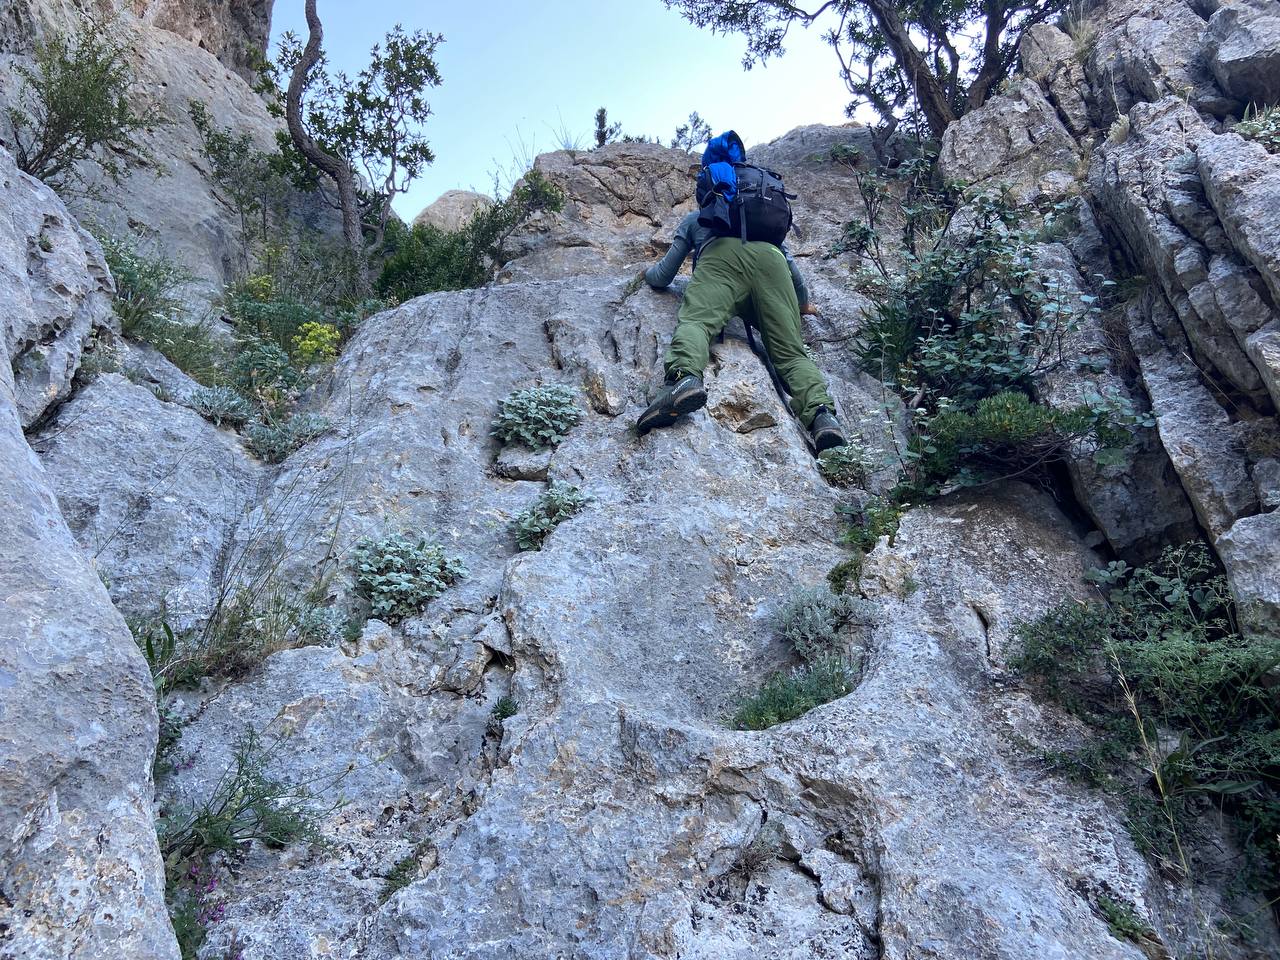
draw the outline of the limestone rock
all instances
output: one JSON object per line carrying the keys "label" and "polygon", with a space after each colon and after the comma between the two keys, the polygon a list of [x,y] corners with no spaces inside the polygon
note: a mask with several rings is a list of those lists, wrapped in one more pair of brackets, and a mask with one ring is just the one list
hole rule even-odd
{"label": "limestone rock", "polygon": [[868,165],[876,165],[878,153],[871,128],[855,122],[840,126],[832,126],[816,124],[798,127],[768,143],[748,148],[748,158],[751,163],[776,169],[823,165],[831,150],[837,147],[857,151]]}
{"label": "limestone rock", "polygon": [[940,169],[946,176],[978,184],[997,183],[1009,186],[1021,200],[1030,200],[1041,196],[1060,197],[1072,191],[1079,159],[1076,143],[1036,83],[1029,79],[1021,79],[1009,93],[992,98],[981,109],[971,112],[949,127],[944,135],[939,160]]}
{"label": "limestone rock", "polygon": [[114,288],[97,242],[84,231],[53,192],[42,183],[18,171],[10,154],[0,147],[0,202],[5,214],[0,215],[0,277],[6,314],[1,330],[12,375],[16,407],[23,428],[30,427],[69,394],[86,340],[95,329],[119,328],[110,305]]}
{"label": "limestone rock", "polygon": [[[105,960],[126,956],[149,960],[176,960],[178,953],[164,907],[164,878],[152,820],[151,762],[156,740],[157,721],[151,677],[125,623],[111,603],[95,569],[75,543],[64,522],[48,479],[24,439],[6,337],[0,344],[0,552],[0,832],[0,957],[42,960],[70,957]],[[12,274],[28,261],[26,249],[2,246],[4,303],[21,305],[30,294]],[[49,231],[59,245],[79,241],[77,232],[64,220]],[[77,287],[93,289],[102,278],[88,273],[83,258]],[[50,338],[73,338],[80,332],[74,327],[51,330]],[[73,357],[79,348],[52,341],[49,349]],[[10,180],[10,188],[32,189],[21,177]]]}
{"label": "limestone rock", "polygon": [[1043,87],[1067,128],[1073,136],[1080,137],[1088,133],[1091,128],[1090,103],[1092,92],[1086,79],[1077,43],[1052,24],[1040,23],[1032,26],[1023,33],[1019,45],[1019,56],[1023,73]]}
{"label": "limestone rock", "polygon": [[1280,3],[1270,0],[1255,4],[1235,0],[1221,5],[1209,20],[1206,51],[1210,69],[1221,87],[1227,94],[1244,103],[1265,106],[1280,103]]}
{"label": "limestone rock", "polygon": [[163,615],[178,632],[203,621],[218,600],[226,566],[235,565],[226,548],[231,533],[246,512],[260,469],[229,430],[218,430],[189,409],[159,400],[150,390],[114,374],[101,376],[60,409],[56,418],[31,439],[70,529],[105,581],[118,608],[139,618]]}
{"label": "limestone rock", "polygon": [[456,231],[466,224],[477,212],[493,205],[492,197],[477,192],[462,190],[448,190],[424,209],[413,219],[413,225],[428,225],[447,232]]}
{"label": "limestone rock", "polygon": [[272,10],[275,0],[125,0],[119,5],[129,7],[145,22],[177,35],[216,56],[218,60],[250,82],[256,79],[258,65],[269,40]]}
{"label": "limestone rock", "polygon": [[1280,628],[1280,512],[1272,512],[1242,518],[1217,539],[1214,545],[1222,559],[1233,595],[1242,606],[1242,625],[1246,629],[1272,635]]}

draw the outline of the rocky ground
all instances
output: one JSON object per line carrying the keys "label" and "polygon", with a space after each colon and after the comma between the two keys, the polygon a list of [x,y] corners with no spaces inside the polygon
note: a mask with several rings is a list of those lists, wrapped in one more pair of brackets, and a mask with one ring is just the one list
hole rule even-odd
{"label": "rocky ground", "polygon": [[[0,284],[10,308],[0,367],[0,481],[9,510],[0,511],[0,718],[0,957],[174,957],[150,806],[157,721],[150,681],[122,614],[199,625],[234,587],[252,582],[346,612],[357,608],[350,553],[359,538],[398,529],[424,534],[464,561],[469,574],[408,621],[275,653],[242,679],[178,694],[184,728],[156,801],[165,807],[208,794],[250,727],[271,743],[276,776],[314,784],[323,842],[252,848],[221,863],[206,957],[1013,958],[1273,957],[1280,943],[1264,921],[1253,943],[1217,934],[1203,921],[1224,907],[1222,875],[1177,884],[1138,853],[1112,802],[1047,770],[1039,755],[1081,737],[1077,723],[1036,700],[1008,669],[1015,625],[1088,590],[1081,575],[1107,554],[1142,559],[1201,530],[1212,540],[1238,596],[1280,616],[1276,330],[1280,330],[1280,162],[1224,123],[1280,76],[1277,3],[1113,2],[1093,13],[1087,54],[1056,27],[1037,27],[1022,44],[1023,79],[948,131],[942,161],[949,175],[1008,185],[1026,201],[1075,202],[1075,229],[1039,247],[1040,262],[1082,291],[1131,269],[1148,280],[1078,335],[1089,366],[1040,385],[1047,401],[1069,405],[1086,388],[1123,391],[1158,423],[1118,466],[1071,463],[1070,490],[1054,495],[1013,482],[913,508],[866,559],[856,690],[791,722],[760,732],[731,732],[723,721],[735,700],[792,660],[771,620],[796,585],[818,585],[849,553],[835,508],[847,495],[825,483],[737,327],[714,350],[707,411],[641,439],[630,428],[655,384],[680,297],[633,283],[691,205],[690,156],[648,144],[539,157],[569,202],[522,233],[496,284],[422,297],[366,320],[326,379],[303,402],[332,426],[277,467],[253,459],[236,435],[116,374],[75,378],[85,337],[115,323],[101,251],[51,190],[17,172],[1,150]],[[878,152],[864,128],[803,127],[755,153],[802,196],[794,251],[823,312],[805,331],[847,422],[870,450],[888,453],[900,414],[878,383],[856,370],[845,345],[868,305],[848,284],[854,258],[829,253],[844,224],[863,215],[850,168],[821,158],[834,145],[856,146],[871,165]],[[538,455],[503,449],[490,433],[498,399],[538,383],[569,387],[586,415],[555,450]],[[240,85],[238,45],[175,4],[150,4],[139,29],[169,29],[187,64],[223,59],[218,83]],[[509,521],[557,479],[578,486],[592,499],[536,552],[517,552]],[[1128,903],[1151,932],[1141,944],[1113,936],[1099,898]],[[180,400],[182,374],[135,346],[152,379]],[[517,712],[494,723],[500,699]]]}

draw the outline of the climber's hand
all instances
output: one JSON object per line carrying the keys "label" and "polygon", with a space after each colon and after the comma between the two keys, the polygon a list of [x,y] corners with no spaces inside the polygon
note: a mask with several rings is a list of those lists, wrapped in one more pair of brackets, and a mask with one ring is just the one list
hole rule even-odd
{"label": "climber's hand", "polygon": [[800,314],[807,316],[819,316],[820,312],[816,305],[810,303],[806,303],[800,307]]}

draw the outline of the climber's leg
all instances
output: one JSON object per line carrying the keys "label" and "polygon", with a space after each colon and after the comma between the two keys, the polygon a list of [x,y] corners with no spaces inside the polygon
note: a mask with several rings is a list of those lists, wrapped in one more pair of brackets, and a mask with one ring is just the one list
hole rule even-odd
{"label": "climber's leg", "polygon": [[783,379],[792,398],[792,410],[806,427],[810,427],[820,407],[834,413],[835,406],[824,379],[808,353],[802,337],[798,302],[785,258],[777,247],[763,242],[750,242],[745,247],[751,261],[752,297],[765,346],[774,365]]}
{"label": "climber's leg", "polygon": [[676,371],[700,376],[708,363],[710,343],[734,314],[735,307],[747,292],[750,281],[743,268],[741,253],[733,248],[742,245],[727,238],[722,238],[707,244],[699,258],[696,270],[686,290],[679,313],[677,326],[665,358],[665,368],[668,374]]}

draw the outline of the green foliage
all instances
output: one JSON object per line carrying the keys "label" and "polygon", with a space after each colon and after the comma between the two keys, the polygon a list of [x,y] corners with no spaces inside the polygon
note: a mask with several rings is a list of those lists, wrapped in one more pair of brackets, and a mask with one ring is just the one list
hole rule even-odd
{"label": "green foliage", "polygon": [[279,463],[300,447],[321,435],[330,427],[328,419],[314,414],[296,414],[281,422],[253,424],[245,432],[245,439],[251,451],[260,458],[270,463]]}
{"label": "green foliage", "polygon": [[493,423],[493,434],[503,444],[519,442],[535,450],[555,445],[567,434],[570,428],[581,421],[584,412],[575,403],[574,392],[565,386],[553,385],[528,388],[516,391],[500,401],[498,414]]}
{"label": "green foliage", "polygon": [[761,730],[796,718],[816,707],[846,695],[852,691],[854,684],[853,670],[848,662],[837,656],[829,656],[802,667],[777,673],[767,680],[758,692],[743,699],[727,722],[735,730]]}
{"label": "green foliage", "polygon": [[501,696],[492,709],[487,727],[489,734],[500,738],[502,734],[504,721],[516,715],[519,710],[519,703],[511,696]]}
{"label": "green foliage", "polygon": [[351,622],[342,610],[334,607],[308,606],[299,613],[296,625],[300,639],[305,643],[323,646],[335,646],[347,637]]}
{"label": "green foliage", "polygon": [[857,584],[860,578],[864,561],[864,554],[859,550],[851,557],[838,563],[828,572],[826,579],[832,591],[837,594],[842,594],[846,593],[850,584]]}
{"label": "green foliage", "polygon": [[528,508],[516,516],[512,524],[519,550],[537,550],[541,548],[546,538],[562,522],[576,515],[590,502],[590,498],[574,486],[554,480],[547,490]]}
{"label": "green foliage", "polygon": [[1280,153],[1280,106],[1260,107],[1255,104],[1247,108],[1243,119],[1234,125],[1233,131],[1260,144],[1270,153]]}
{"label": "green foliage", "polygon": [[907,508],[905,504],[897,504],[885,497],[871,497],[860,507],[838,507],[837,511],[850,519],[851,525],[843,535],[844,541],[863,553],[870,551],[882,536],[889,536],[891,542],[897,531],[900,518]]}
{"label": "green foliage", "polygon": [[865,487],[874,464],[864,448],[855,441],[847,444],[824,451],[818,458],[818,468],[821,475],[830,483],[839,487]]}
{"label": "green foliage", "polygon": [[352,559],[358,587],[370,601],[371,616],[394,623],[421,612],[428,602],[468,573],[461,560],[446,555],[443,547],[405,534],[392,534],[379,538],[364,538],[353,548]]}
{"label": "green foliage", "polygon": [[712,127],[695,112],[690,113],[687,122],[677,127],[673,138],[670,143],[671,147],[685,150],[691,153],[696,152],[699,147],[707,143],[713,136]]}
{"label": "green foliage", "polygon": [[746,68],[782,54],[784,40],[793,24],[806,28],[821,22],[820,32],[836,52],[841,79],[854,99],[847,108],[850,115],[863,104],[873,107],[891,129],[906,112],[919,115],[934,138],[940,138],[948,123],[985,103],[1014,69],[1019,36],[1028,26],[1050,21],[1067,6],[1067,0],[975,0],[890,3],[885,0],[837,0],[807,8],[788,2],[753,3],[740,0],[664,0],[665,6],[678,10],[689,22],[719,34],[738,33],[745,35],[748,45],[743,61]]}
{"label": "green foliage", "polygon": [[490,281],[496,268],[504,262],[506,240],[539,211],[556,212],[563,208],[564,193],[537,171],[529,171],[506,199],[478,210],[460,230],[449,232],[427,224],[418,224],[410,229],[397,223],[389,224],[386,247],[387,257],[375,286],[379,293],[402,301],[431,292],[478,287]]}
{"label": "green foliage", "polygon": [[300,383],[302,378],[298,371],[294,368],[287,353],[274,343],[266,341],[249,341],[239,351],[230,365],[230,372],[233,384],[244,396],[260,398],[269,392],[287,391]]}
{"label": "green foliage", "polygon": [[606,107],[600,107],[595,114],[594,139],[596,147],[601,147],[618,139],[621,134],[621,123],[609,124]]}
{"label": "green foliage", "polygon": [[125,159],[148,161],[152,158],[138,145],[140,131],[158,122],[153,110],[136,111],[130,102],[129,91],[134,82],[127,40],[115,23],[84,19],[71,33],[53,31],[36,44],[32,65],[14,68],[20,82],[17,98],[8,110],[14,158],[19,169],[62,191],[84,180],[78,166],[84,160],[93,160],[113,182],[122,179]]}
{"label": "green foliage", "polygon": [[1154,932],[1142,921],[1131,905],[1114,899],[1104,894],[1099,894],[1096,899],[1097,905],[1107,923],[1111,935],[1119,940],[1141,943]]}
{"label": "green foliage", "polygon": [[201,383],[210,383],[215,379],[221,352],[205,324],[188,322],[182,318],[186,309],[179,293],[194,278],[165,255],[144,253],[138,241],[102,234],[97,237],[102,247],[105,259],[116,285],[113,307],[125,337],[150,344],[175,365]]}
{"label": "green foliage", "polygon": [[[1135,840],[1171,859],[1176,825],[1189,819],[1195,803],[1212,801],[1235,815],[1246,845],[1263,876],[1280,877],[1280,845],[1273,826],[1280,821],[1280,706],[1270,688],[1271,676],[1280,664],[1280,637],[1241,635],[1226,580],[1215,570],[1209,550],[1199,543],[1167,548],[1156,563],[1133,570],[1116,563],[1094,578],[1110,588],[1106,603],[1064,604],[1018,630],[1024,648],[1014,663],[1048,695],[1094,725],[1102,745],[1091,758],[1104,769],[1090,775],[1095,782],[1108,782],[1115,757],[1127,757],[1137,740],[1150,750],[1144,758],[1156,790],[1138,793],[1132,803]],[[1160,729],[1180,735],[1176,748],[1157,747]]]}
{"label": "green foliage", "polygon": [[411,884],[419,876],[419,855],[417,849],[395,863],[389,872],[385,875],[379,897],[379,902],[387,902],[393,895]]}
{"label": "green foliage", "polygon": [[[342,72],[330,73],[324,56],[310,71],[303,93],[303,119],[308,133],[325,153],[341,158],[366,185],[360,196],[360,217],[379,243],[391,216],[391,200],[409,186],[435,158],[421,129],[433,112],[423,92],[442,83],[433,55],[444,37],[419,30],[407,32],[398,24],[371,48],[368,64],[353,78]],[[297,36],[287,32],[280,40],[275,65],[269,65],[267,82],[275,88],[276,102],[283,102],[284,79],[301,59],[303,44]],[[285,133],[278,135],[282,155],[303,186],[313,182],[316,174]]]}
{"label": "green foliage", "polygon": [[847,646],[847,630],[859,617],[861,612],[859,602],[850,597],[833,593],[825,587],[799,588],[791,594],[775,616],[775,624],[782,636],[803,660],[812,663],[833,655],[842,654]]}
{"label": "green foliage", "polygon": [[186,402],[194,410],[206,419],[218,426],[242,426],[255,416],[255,409],[251,403],[230,387],[217,385],[198,389],[189,395]]}
{"label": "green foliage", "polygon": [[313,321],[301,323],[298,333],[293,339],[294,354],[304,366],[333,362],[337,357],[342,335],[335,324]]}

